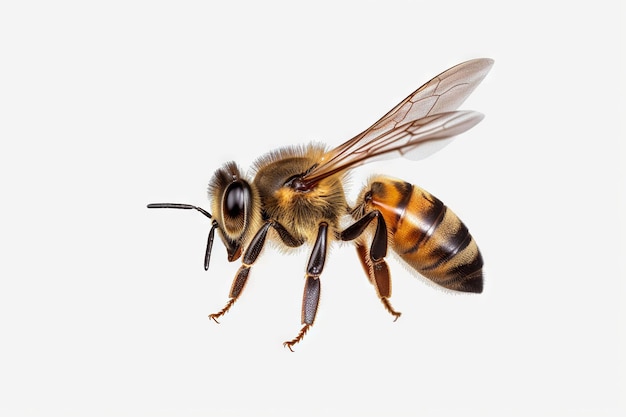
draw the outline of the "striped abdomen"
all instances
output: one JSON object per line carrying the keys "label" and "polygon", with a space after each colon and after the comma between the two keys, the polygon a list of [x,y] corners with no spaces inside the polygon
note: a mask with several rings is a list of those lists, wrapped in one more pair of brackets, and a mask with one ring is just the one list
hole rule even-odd
{"label": "striped abdomen", "polygon": [[477,245],[460,219],[438,199],[426,191],[406,182],[386,177],[378,177],[373,180],[368,195],[370,209],[378,209],[382,214],[391,237],[390,246],[406,262],[423,276],[444,287],[452,290],[481,293],[483,288],[482,266],[483,261]]}

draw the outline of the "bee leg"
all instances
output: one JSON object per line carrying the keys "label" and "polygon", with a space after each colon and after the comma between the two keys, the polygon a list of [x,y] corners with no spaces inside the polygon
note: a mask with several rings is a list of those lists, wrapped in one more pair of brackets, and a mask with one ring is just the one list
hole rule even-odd
{"label": "bee leg", "polygon": [[376,261],[373,260],[370,255],[370,250],[360,243],[356,243],[358,256],[370,281],[375,287],[378,295],[386,310],[394,316],[394,322],[401,316],[401,313],[394,310],[390,303],[389,298],[391,295],[391,280],[390,275],[386,261],[382,258]]}
{"label": "bee leg", "polygon": [[308,262],[305,287],[303,296],[302,311],[301,319],[303,326],[296,337],[292,340],[286,341],[283,345],[293,352],[292,346],[301,341],[314,322],[319,302],[321,287],[321,283],[319,277],[324,267],[327,250],[328,223],[323,222],[319,224],[318,234]]}
{"label": "bee leg", "polygon": [[257,232],[251,241],[250,244],[245,253],[240,267],[232,284],[229,296],[230,297],[226,305],[219,312],[211,314],[207,317],[217,323],[219,323],[217,319],[226,313],[232,306],[240,295],[244,288],[248,277],[251,266],[255,262],[263,247],[266,239],[267,233],[272,224],[271,222],[266,222]]}
{"label": "bee leg", "polygon": [[362,235],[371,221],[377,219],[376,230],[370,248],[366,248],[361,242],[357,241],[356,246],[357,252],[362,265],[369,279],[374,285],[378,295],[386,310],[395,317],[394,321],[400,317],[401,313],[394,310],[390,303],[389,299],[391,295],[391,279],[388,267],[385,258],[387,251],[388,238],[386,224],[382,216],[379,211],[375,210],[368,213],[345,230],[340,233],[340,239],[346,241],[355,239]]}
{"label": "bee leg", "polygon": [[304,239],[295,237],[283,226],[279,223],[273,220],[272,226],[277,233],[281,240],[286,246],[291,247],[299,247],[305,242]]}
{"label": "bee leg", "polygon": [[372,285],[375,285],[374,273],[372,267],[371,261],[369,259],[369,250],[360,239],[355,242],[356,251],[362,267],[369,280]]}

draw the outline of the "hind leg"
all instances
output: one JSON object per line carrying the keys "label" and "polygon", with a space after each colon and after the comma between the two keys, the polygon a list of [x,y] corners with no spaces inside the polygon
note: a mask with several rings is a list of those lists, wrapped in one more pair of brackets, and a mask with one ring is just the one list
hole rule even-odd
{"label": "hind leg", "polygon": [[[394,316],[394,321],[401,316],[401,313],[394,310],[390,303],[389,299],[391,295],[391,279],[389,270],[385,258],[387,251],[388,240],[386,224],[380,212],[376,210],[368,213],[345,230],[340,233],[340,239],[346,241],[357,239],[355,244],[360,261],[371,283],[375,286],[378,296],[388,312]],[[369,225],[375,219],[377,220],[375,233],[369,248],[364,245],[361,239],[358,239],[365,231]]]}

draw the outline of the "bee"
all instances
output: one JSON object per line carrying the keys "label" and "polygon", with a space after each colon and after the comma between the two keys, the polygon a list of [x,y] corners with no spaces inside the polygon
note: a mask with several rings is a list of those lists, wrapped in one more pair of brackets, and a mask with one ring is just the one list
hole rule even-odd
{"label": "bee", "polygon": [[233,162],[229,162],[215,172],[208,186],[211,212],[189,204],[167,203],[148,204],[148,208],[195,209],[211,220],[203,268],[208,269],[216,229],[226,248],[228,261],[242,260],[231,287],[228,301],[222,309],[208,317],[215,322],[231,308],[244,290],[252,268],[268,239],[288,248],[310,245],[311,249],[306,267],[301,316],[302,327],[294,338],[283,343],[290,351],[303,338],[315,321],[321,290],[321,278],[330,245],[337,241],[352,241],[363,269],[385,308],[396,319],[402,315],[391,306],[391,277],[386,260],[389,246],[405,262],[417,272],[440,286],[457,291],[479,293],[483,290],[483,259],[475,242],[463,222],[436,197],[409,182],[385,176],[374,176],[364,188],[353,206],[348,204],[344,190],[346,172],[356,167],[381,158],[427,155],[482,120],[483,115],[473,111],[456,110],[485,77],[493,64],[492,59],[475,59],[454,66],[424,84],[366,130],[332,150],[326,150],[323,145],[293,146],[276,150],[258,158],[248,176]]}

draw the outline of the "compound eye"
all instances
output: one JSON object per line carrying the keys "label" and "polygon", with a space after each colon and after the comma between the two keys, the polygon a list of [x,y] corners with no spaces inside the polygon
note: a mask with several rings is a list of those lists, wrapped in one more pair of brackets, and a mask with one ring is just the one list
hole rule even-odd
{"label": "compound eye", "polygon": [[223,195],[222,203],[223,225],[229,235],[234,236],[240,235],[245,231],[249,209],[251,204],[251,191],[247,183],[240,181],[236,181],[229,184],[226,188]]}
{"label": "compound eye", "polygon": [[243,185],[238,182],[234,182],[228,186],[225,192],[224,201],[224,213],[228,216],[232,218],[237,218],[243,214],[245,209],[246,197],[246,191]]}

